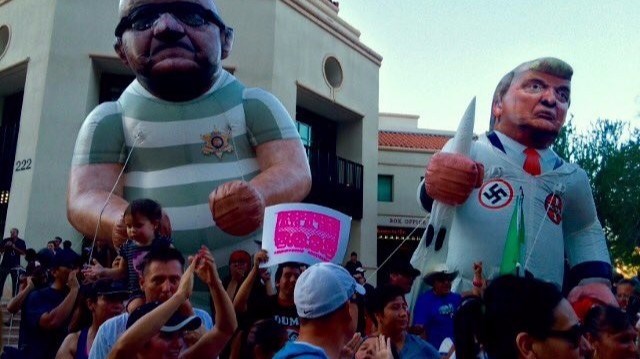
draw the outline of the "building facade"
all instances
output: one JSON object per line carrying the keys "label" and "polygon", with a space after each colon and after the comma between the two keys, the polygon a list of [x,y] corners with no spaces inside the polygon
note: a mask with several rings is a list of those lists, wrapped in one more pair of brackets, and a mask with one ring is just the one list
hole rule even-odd
{"label": "building facade", "polygon": [[[380,266],[393,252],[393,258],[409,259],[419,242],[428,222],[428,215],[417,202],[417,189],[420,182],[424,177],[427,163],[435,152],[441,150],[445,143],[453,136],[453,132],[418,129],[418,116],[404,114],[382,113],[379,116],[378,158],[378,172],[377,260],[375,265]],[[385,277],[386,269],[383,265],[378,272],[378,279]]]}
{"label": "building facade", "polygon": [[[118,0],[0,0],[0,224],[7,236],[11,227],[17,227],[29,247],[40,248],[56,235],[79,242],[80,236],[66,220],[66,194],[71,158],[77,133],[86,115],[100,102],[115,99],[132,79],[131,74],[118,59],[113,49]],[[362,208],[375,208],[377,154],[376,143],[378,116],[378,78],[382,57],[359,40],[359,32],[339,17],[337,5],[327,0],[217,0],[217,5],[226,23],[235,29],[234,50],[222,65],[248,86],[264,88],[277,96],[296,121],[309,155],[314,185],[307,201],[325,205],[345,212],[353,217],[349,250],[358,250],[364,261],[375,262],[376,248],[364,242],[375,239],[376,213]]]}

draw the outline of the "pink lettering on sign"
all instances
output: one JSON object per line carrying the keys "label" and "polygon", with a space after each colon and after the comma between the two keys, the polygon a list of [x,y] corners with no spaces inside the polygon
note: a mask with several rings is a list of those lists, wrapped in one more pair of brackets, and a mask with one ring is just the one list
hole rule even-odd
{"label": "pink lettering on sign", "polygon": [[327,215],[310,211],[298,210],[291,211],[282,211],[277,213],[274,240],[276,249],[275,253],[296,252],[305,252],[314,257],[322,261],[331,261],[337,253],[340,236],[340,220]]}

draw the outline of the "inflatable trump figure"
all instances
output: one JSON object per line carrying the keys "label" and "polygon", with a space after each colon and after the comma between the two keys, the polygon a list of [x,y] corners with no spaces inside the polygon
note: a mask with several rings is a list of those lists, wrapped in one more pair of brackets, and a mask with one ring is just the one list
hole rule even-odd
{"label": "inflatable trump figure", "polygon": [[[453,289],[458,292],[470,290],[473,284],[473,263],[483,261],[485,273],[489,279],[501,274],[528,275],[563,285],[565,255],[570,265],[570,278],[608,302],[614,300],[609,289],[612,268],[602,228],[597,218],[593,198],[586,173],[576,165],[566,162],[550,149],[564,123],[570,102],[572,67],[557,58],[540,58],[520,65],[503,77],[495,91],[492,104],[490,131],[469,144],[468,151],[453,138],[441,152],[433,156],[426,170],[425,179],[418,189],[419,201],[427,211],[432,210],[432,219],[411,262],[425,274],[441,262],[460,273],[453,283]],[[442,218],[438,214],[444,206],[452,209],[453,215]]]}

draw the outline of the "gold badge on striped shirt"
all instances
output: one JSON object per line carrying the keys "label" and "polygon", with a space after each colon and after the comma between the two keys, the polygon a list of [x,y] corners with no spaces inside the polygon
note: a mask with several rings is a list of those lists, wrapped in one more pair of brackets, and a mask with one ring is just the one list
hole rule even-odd
{"label": "gold badge on striped shirt", "polygon": [[231,153],[234,149],[229,140],[231,136],[230,130],[225,132],[215,130],[210,133],[202,135],[201,134],[201,138],[204,142],[202,149],[202,152],[205,156],[216,155],[220,160],[225,152]]}

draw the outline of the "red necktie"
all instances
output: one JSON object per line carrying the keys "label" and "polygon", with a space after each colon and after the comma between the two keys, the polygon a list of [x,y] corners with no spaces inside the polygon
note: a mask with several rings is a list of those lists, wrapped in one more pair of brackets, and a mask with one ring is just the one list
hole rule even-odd
{"label": "red necktie", "polygon": [[537,151],[533,148],[527,148],[523,151],[526,157],[523,168],[526,172],[534,176],[537,176],[541,174],[540,160],[540,156]]}

